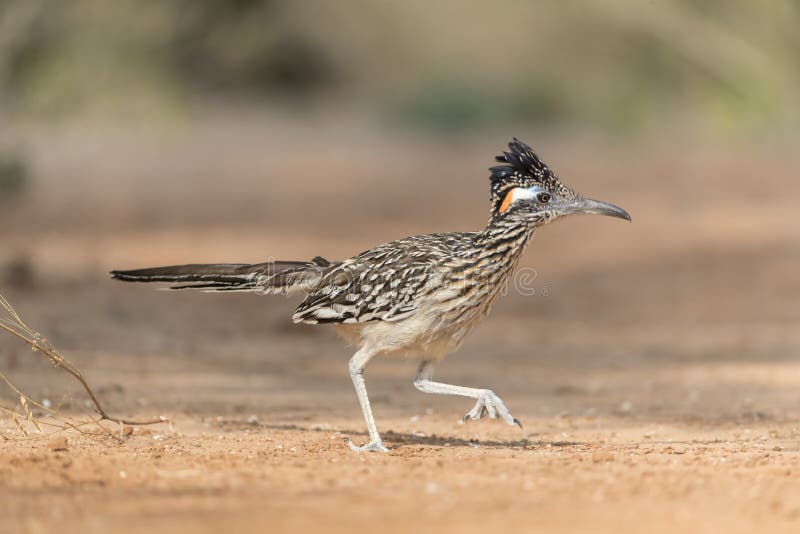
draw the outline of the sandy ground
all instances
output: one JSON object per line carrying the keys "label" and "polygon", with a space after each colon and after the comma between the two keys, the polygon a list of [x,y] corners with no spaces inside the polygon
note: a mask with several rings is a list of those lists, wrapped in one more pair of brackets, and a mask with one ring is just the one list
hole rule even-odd
{"label": "sandy ground", "polygon": [[[290,324],[293,298],[159,292],[106,279],[108,268],[195,261],[257,261],[272,255],[292,259],[323,255],[339,259],[385,240],[413,233],[478,227],[485,221],[485,168],[501,142],[470,141],[452,145],[400,142],[383,145],[324,133],[312,158],[303,145],[241,128],[232,133],[218,125],[131,145],[107,135],[102,144],[61,134],[60,144],[41,136],[29,145],[39,182],[28,197],[3,211],[2,293],[86,374],[111,409],[127,416],[166,415],[172,423],[134,430],[120,444],[69,433],[65,450],[55,450],[50,437],[24,440],[1,418],[0,430],[11,439],[0,444],[0,532],[418,531],[655,532],[797,532],[800,528],[800,333],[798,329],[800,225],[795,209],[800,161],[787,149],[720,147],[704,151],[688,144],[636,150],[581,143],[550,143],[539,149],[548,161],[585,194],[618,202],[632,212],[634,223],[576,217],[540,231],[522,263],[535,273],[533,296],[512,290],[462,349],[443,363],[436,377],[453,383],[493,388],[525,426],[523,431],[495,421],[459,423],[471,401],[422,395],[411,386],[414,361],[383,360],[368,368],[367,382],[380,428],[392,451],[387,454],[353,454],[343,439],[365,440],[363,424],[345,365],[351,352],[327,329]],[[0,338],[0,367],[32,394],[58,402],[72,414],[83,409],[77,389],[13,340]]]}

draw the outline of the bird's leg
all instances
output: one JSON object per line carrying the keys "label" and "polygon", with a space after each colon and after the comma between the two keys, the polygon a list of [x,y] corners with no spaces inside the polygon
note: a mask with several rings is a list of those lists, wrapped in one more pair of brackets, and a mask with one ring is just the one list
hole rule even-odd
{"label": "bird's leg", "polygon": [[464,421],[479,419],[487,415],[491,418],[501,418],[510,425],[522,426],[519,420],[512,416],[501,399],[490,390],[451,385],[432,381],[434,364],[428,361],[422,361],[419,366],[414,381],[414,386],[424,393],[463,396],[478,399],[475,405],[464,417]]}
{"label": "bird's leg", "polygon": [[383,444],[377,429],[369,401],[365,384],[364,373],[364,369],[375,353],[361,348],[349,361],[349,368],[351,377],[354,384],[366,423],[370,439],[369,443],[359,447],[355,445],[348,439],[347,442],[351,449],[358,452],[365,451],[388,452],[388,450]]}

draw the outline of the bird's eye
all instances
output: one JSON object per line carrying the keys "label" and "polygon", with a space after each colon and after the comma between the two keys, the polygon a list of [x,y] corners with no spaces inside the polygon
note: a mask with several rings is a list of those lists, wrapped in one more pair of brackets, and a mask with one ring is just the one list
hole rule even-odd
{"label": "bird's eye", "polygon": [[539,203],[543,204],[547,204],[551,199],[551,194],[546,192],[539,192],[536,197]]}

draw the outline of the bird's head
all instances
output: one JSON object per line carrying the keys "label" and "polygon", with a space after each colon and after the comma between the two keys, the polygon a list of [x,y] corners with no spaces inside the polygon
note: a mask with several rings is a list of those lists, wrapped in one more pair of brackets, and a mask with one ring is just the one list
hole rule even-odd
{"label": "bird's head", "polygon": [[551,170],[528,145],[515,138],[508,144],[509,150],[495,158],[501,165],[490,167],[492,218],[512,218],[527,221],[537,225],[544,224],[564,216],[576,214],[588,214],[605,215],[630,220],[629,214],[623,209],[611,203],[582,197],[561,182]]}

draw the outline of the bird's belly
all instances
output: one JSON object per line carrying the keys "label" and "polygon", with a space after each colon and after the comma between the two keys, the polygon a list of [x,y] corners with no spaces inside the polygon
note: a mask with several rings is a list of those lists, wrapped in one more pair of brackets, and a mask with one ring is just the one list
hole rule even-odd
{"label": "bird's belly", "polygon": [[335,324],[337,333],[350,344],[359,347],[366,347],[382,355],[401,356],[436,361],[440,360],[458,348],[467,334],[473,329],[485,314],[477,310],[461,320],[448,322],[439,311],[427,308],[399,321],[374,321],[352,324]]}
{"label": "bird's belly", "polygon": [[492,276],[475,283],[452,280],[434,286],[414,312],[400,320],[374,321],[350,324],[337,324],[336,329],[340,336],[353,345],[367,348],[381,354],[415,357],[431,361],[438,361],[457,349],[465,338],[490,311],[505,281],[505,276]]}
{"label": "bird's belly", "polygon": [[434,318],[424,313],[417,313],[398,321],[371,321],[363,323],[335,325],[337,333],[349,343],[358,347],[363,347],[382,355],[386,355],[427,358],[433,355],[444,355],[457,347],[449,336],[442,335],[434,330]]}

